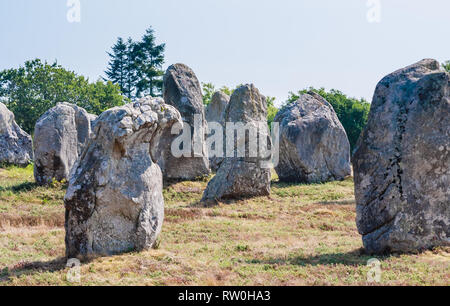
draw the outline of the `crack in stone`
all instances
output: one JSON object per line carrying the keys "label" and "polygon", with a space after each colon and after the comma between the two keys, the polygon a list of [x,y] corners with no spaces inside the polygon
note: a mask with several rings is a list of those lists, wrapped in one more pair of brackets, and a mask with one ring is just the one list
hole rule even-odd
{"label": "crack in stone", "polygon": [[[373,233],[374,233],[384,227],[389,225],[393,222],[394,222],[398,214],[397,212],[393,217],[384,222],[380,225],[375,228],[369,232],[363,235],[365,237]],[[378,240],[379,238],[389,230],[389,228],[387,228],[387,229],[375,238],[374,240]]]}

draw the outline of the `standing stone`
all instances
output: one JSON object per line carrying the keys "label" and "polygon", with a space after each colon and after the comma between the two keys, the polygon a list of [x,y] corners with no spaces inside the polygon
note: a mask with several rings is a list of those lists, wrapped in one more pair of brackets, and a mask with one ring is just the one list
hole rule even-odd
{"label": "standing stone", "polygon": [[274,121],[280,123],[280,157],[278,165],[275,169],[281,181],[285,182],[308,183],[319,183],[342,179],[351,175],[350,152],[350,144],[346,133],[333,108],[324,98],[313,92],[299,96],[299,100],[288,105],[277,114]]}
{"label": "standing stone", "polygon": [[[165,103],[174,106],[181,114],[184,124],[191,127],[192,148],[190,157],[184,157],[176,158],[169,152],[164,152],[164,158],[159,161],[165,179],[174,180],[190,180],[205,176],[210,174],[209,161],[206,148],[205,135],[207,129],[201,89],[200,83],[192,70],[184,64],[176,64],[169,67],[164,76],[164,89],[163,91]],[[194,138],[195,114],[200,118],[198,126],[197,135],[199,135],[200,152],[194,152],[195,145]],[[171,140],[175,140],[179,135],[172,135]],[[166,150],[170,150],[170,144]]]}
{"label": "standing stone", "polygon": [[71,169],[78,157],[86,146],[91,134],[91,121],[94,115],[88,114],[84,109],[73,104],[65,103],[59,103],[54,107],[46,112],[37,122],[35,127],[34,144],[35,163],[34,172],[35,180],[39,185],[43,185],[51,183],[53,179],[58,181],[67,180]]}
{"label": "standing stone", "polygon": [[209,122],[217,122],[223,124],[225,123],[225,111],[228,104],[230,100],[230,97],[226,94],[221,91],[218,91],[213,94],[210,104],[207,106],[206,113],[206,120]]}
{"label": "standing stone", "polygon": [[14,119],[14,114],[10,111],[7,108],[4,104],[0,103],[0,165],[5,164],[21,166],[27,166],[31,161],[33,156],[32,149],[32,138],[18,126]]}
{"label": "standing stone", "polygon": [[135,103],[113,108],[101,114],[95,123],[95,133],[74,167],[65,199],[66,217],[66,255],[70,258],[94,255],[111,255],[135,250],[139,251],[152,248],[161,230],[164,216],[164,203],[162,191],[162,172],[150,152],[153,146],[157,145],[161,135],[175,123],[181,123],[181,117],[177,110],[171,106],[166,105],[162,99],[144,98]]}
{"label": "standing stone", "polygon": [[[261,95],[256,87],[252,84],[239,87],[233,94],[225,112],[225,118],[227,123],[239,123],[248,127],[259,128],[259,136],[248,134],[245,138],[240,140],[245,143],[245,157],[238,157],[236,147],[235,148],[234,157],[227,156],[221,165],[216,175],[209,183],[204,193],[202,201],[208,202],[231,198],[242,198],[258,196],[265,196],[270,194],[271,168],[264,166],[264,155],[256,152],[258,157],[251,157],[250,153],[256,153],[249,149],[249,140],[261,141],[262,137],[266,137],[267,141],[266,143],[270,144],[269,132],[267,122],[267,106],[265,97]],[[234,141],[235,145],[239,143],[239,139]],[[227,143],[230,142],[228,138]]]}
{"label": "standing stone", "polygon": [[355,178],[355,192],[357,204],[357,225],[366,249],[369,253],[398,252],[406,252],[430,248],[450,244],[450,75],[440,70],[439,61],[427,59],[388,75],[377,85],[370,112],[368,124],[359,141],[353,159]]}
{"label": "standing stone", "polygon": [[[214,122],[218,123],[223,127],[224,131],[226,126],[225,115],[225,110],[230,100],[230,97],[224,93],[218,90],[212,97],[211,101],[206,110],[206,119],[208,123]],[[210,166],[213,171],[217,171],[224,159],[224,156],[212,156],[210,152],[209,155]]]}

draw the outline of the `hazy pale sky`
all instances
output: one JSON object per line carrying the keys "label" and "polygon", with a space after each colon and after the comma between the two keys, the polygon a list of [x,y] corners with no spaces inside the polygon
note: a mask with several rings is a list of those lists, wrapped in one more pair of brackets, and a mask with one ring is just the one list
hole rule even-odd
{"label": "hazy pale sky", "polygon": [[139,39],[147,27],[152,26],[156,32],[158,42],[166,42],[166,69],[171,63],[182,62],[193,68],[201,82],[212,82],[218,87],[223,85],[232,86],[242,83],[254,83],[263,94],[277,97],[278,103],[285,100],[289,92],[312,86],[338,89],[357,98],[364,97],[370,101],[377,82],[386,74],[424,58],[434,58],[442,62],[450,59],[450,0],[379,0],[381,7],[380,23],[370,23],[367,18],[368,10],[375,7],[366,0],[127,0],[81,0],[81,22],[69,23],[67,19],[67,0],[0,0],[0,69],[17,67],[29,59],[40,58],[50,61],[57,59],[62,66],[88,77],[93,81],[102,76],[108,61],[107,53],[118,37]]}

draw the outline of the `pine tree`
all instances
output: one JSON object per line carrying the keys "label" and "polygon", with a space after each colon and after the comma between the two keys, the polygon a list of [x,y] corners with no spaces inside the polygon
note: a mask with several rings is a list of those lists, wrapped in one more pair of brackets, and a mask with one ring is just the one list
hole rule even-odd
{"label": "pine tree", "polygon": [[109,80],[119,85],[124,95],[130,99],[147,95],[156,96],[161,95],[163,83],[162,77],[164,73],[162,66],[164,62],[165,43],[157,46],[153,28],[149,28],[140,42],[134,42],[130,37],[126,42],[120,37],[112,48],[112,52],[107,54],[111,57],[105,74]]}
{"label": "pine tree", "polygon": [[105,73],[108,79],[114,83],[119,85],[122,92],[125,92],[127,76],[126,70],[127,56],[127,46],[122,38],[118,38],[117,42],[112,48],[112,52],[108,52],[110,59],[107,70],[106,69]]}
{"label": "pine tree", "polygon": [[125,88],[124,92],[127,97],[131,99],[135,98],[137,96],[136,91],[137,93],[137,85],[139,81],[138,78],[138,74],[136,61],[137,57],[137,43],[133,42],[131,38],[128,38],[126,45],[127,45],[127,56],[125,66],[126,75]]}
{"label": "pine tree", "polygon": [[119,85],[123,94],[130,99],[135,97],[137,81],[136,58],[136,45],[130,37],[126,42],[121,38],[118,38],[117,42],[112,48],[112,52],[108,52],[110,59],[107,70],[105,72],[107,79],[104,79]]}
{"label": "pine tree", "polygon": [[164,63],[164,58],[165,44],[157,45],[153,29],[150,27],[142,38],[140,42],[136,44],[136,61],[138,81],[137,86],[137,96],[145,95],[156,96],[161,95],[163,83],[162,77],[164,73],[162,66]]}

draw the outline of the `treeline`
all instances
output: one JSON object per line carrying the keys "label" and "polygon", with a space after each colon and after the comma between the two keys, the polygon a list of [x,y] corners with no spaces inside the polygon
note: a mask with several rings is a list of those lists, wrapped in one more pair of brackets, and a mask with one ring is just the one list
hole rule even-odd
{"label": "treeline", "polygon": [[[5,103],[14,114],[19,125],[29,133],[33,132],[35,123],[42,114],[60,102],[68,102],[81,106],[89,112],[97,115],[110,108],[122,105],[136,98],[144,96],[161,96],[163,83],[163,71],[165,44],[157,44],[154,31],[150,26],[138,42],[129,38],[125,40],[119,37],[109,53],[110,59],[105,73],[106,77],[91,84],[88,79],[71,71],[65,69],[56,62],[48,63],[37,59],[25,62],[24,66],[16,69],[7,69],[0,72],[0,102]],[[331,103],[335,110],[347,133],[353,150],[367,121],[370,105],[367,101],[349,97],[338,90],[330,90],[310,88],[295,93],[291,92],[287,101],[283,103],[282,107],[297,100],[300,94],[313,90]],[[202,83],[204,104],[208,106],[215,91],[219,90],[231,96],[234,89],[225,86],[218,89],[211,83]],[[279,110],[276,106],[274,97],[267,97],[268,109],[268,120],[269,126]],[[442,64],[444,70],[450,71],[450,60]]]}
{"label": "treeline", "polygon": [[14,69],[7,69],[0,72],[0,102],[4,103],[15,114],[16,122],[27,132],[32,134],[37,120],[49,109],[53,107],[59,102],[67,102],[75,104],[84,108],[90,113],[98,115],[107,109],[125,104],[138,97],[149,95],[154,96],[161,96],[163,80],[162,82],[165,44],[156,45],[153,30],[149,27],[140,41],[136,42],[129,38],[126,42],[120,37],[109,53],[110,59],[105,73],[107,78],[100,79],[91,84],[88,79],[64,68],[56,62],[50,63],[37,59],[25,62],[24,66]]}
{"label": "treeline", "polygon": [[36,59],[34,60],[25,62],[24,66],[17,69],[8,69],[0,72],[0,102],[5,103],[10,110],[14,113],[17,123],[27,132],[31,134],[34,130],[35,123],[47,110],[53,107],[59,102],[69,102],[80,106],[84,108],[89,112],[97,115],[112,107],[125,104],[126,100],[122,95],[119,86],[109,81],[105,82],[101,80],[91,84],[85,77],[77,75],[75,72],[66,70],[55,62],[51,64]]}

